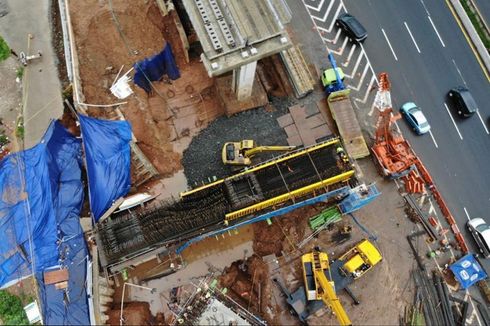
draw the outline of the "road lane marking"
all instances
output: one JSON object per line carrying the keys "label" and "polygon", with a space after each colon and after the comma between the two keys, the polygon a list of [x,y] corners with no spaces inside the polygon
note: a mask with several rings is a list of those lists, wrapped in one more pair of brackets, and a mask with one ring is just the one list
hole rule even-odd
{"label": "road lane marking", "polygon": [[456,13],[449,0],[446,0],[446,4],[450,10],[459,27],[463,34],[475,57],[477,60],[482,70],[488,81],[490,81],[490,76],[474,46],[461,22]]}
{"label": "road lane marking", "polygon": [[370,61],[369,58],[365,52],[364,48],[362,44],[362,43],[360,44],[362,51],[366,57],[366,59],[369,65],[371,71],[375,78],[377,86],[378,84],[379,86],[379,81],[376,74]]}
{"label": "road lane marking", "polygon": [[484,128],[486,133],[489,134],[489,131],[486,126],[483,119],[482,118],[478,109],[477,110],[477,114]]}
{"label": "road lane marking", "polygon": [[355,101],[360,102],[364,104],[365,104],[373,87],[373,85],[376,80],[375,81],[375,76],[373,75],[367,87],[364,98],[363,99],[355,98],[354,99]]}
{"label": "road lane marking", "polygon": [[347,77],[352,79],[354,78],[360,63],[363,57],[366,56],[367,59],[367,57],[363,51],[359,56],[357,60],[353,70],[351,74],[350,75],[345,73],[343,74]]}
{"label": "road lane marking", "polygon": [[349,64],[355,49],[356,49],[356,44],[354,44],[351,48],[351,49],[347,58],[345,62],[343,63],[342,64],[342,65],[345,69]]}
{"label": "road lane marking", "polygon": [[467,211],[466,207],[463,207],[465,213],[468,220],[468,221],[471,220],[471,219]]}
{"label": "road lane marking", "polygon": [[323,5],[323,4],[325,0],[321,0],[320,4],[315,8],[315,7],[308,5],[305,4],[306,7],[313,10],[318,11],[320,10]]}
{"label": "road lane marking", "polygon": [[429,133],[434,143],[436,148],[438,148],[438,145],[433,135],[431,130],[429,130]]}
{"label": "road lane marking", "polygon": [[430,14],[427,8],[426,7],[426,6],[423,0],[420,0],[420,1],[422,4],[428,16]]}
{"label": "road lane marking", "polygon": [[415,40],[406,22],[404,22],[404,24],[414,44],[419,54],[420,53],[421,53],[420,49],[419,49],[418,45]]}
{"label": "road lane marking", "polygon": [[445,47],[445,44],[442,39],[437,29],[430,16],[429,14],[428,18],[439,39],[443,47]]}
{"label": "road lane marking", "polygon": [[451,120],[452,121],[454,126],[456,129],[459,136],[462,141],[463,139],[463,138],[455,122],[453,117],[452,116],[446,103],[444,103],[444,105],[449,116],[450,116]]}
{"label": "road lane marking", "polygon": [[464,84],[466,87],[467,85],[467,84],[464,78],[463,77],[461,72],[456,63],[454,59],[452,59],[454,65]]}
{"label": "road lane marking", "polygon": [[343,56],[342,55],[344,51],[348,41],[348,37],[346,36],[342,45],[340,49],[337,51],[332,50],[333,53],[339,56]]}
{"label": "road lane marking", "polygon": [[[326,37],[321,36],[322,40],[327,41],[325,42],[336,44],[338,40],[341,33],[341,31],[342,30],[338,29],[337,33],[334,39],[333,40],[325,38]],[[318,27],[318,29],[323,31],[323,30],[327,31],[325,29]],[[319,33],[320,35],[323,33]]]}
{"label": "road lane marking", "polygon": [[396,61],[398,61],[398,59],[396,55],[388,38],[383,28],[381,28],[383,34],[389,46]]}
{"label": "road lane marking", "polygon": [[362,84],[369,68],[367,64],[364,68],[364,69],[358,84],[357,87],[351,86],[353,85],[348,85],[347,87],[353,90],[358,91],[359,91],[362,86]]}

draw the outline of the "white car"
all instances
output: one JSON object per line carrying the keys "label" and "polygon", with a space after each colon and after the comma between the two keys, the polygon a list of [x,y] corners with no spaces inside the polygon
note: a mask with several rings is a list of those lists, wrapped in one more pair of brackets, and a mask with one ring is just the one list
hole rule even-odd
{"label": "white car", "polygon": [[467,226],[469,230],[473,236],[482,254],[486,258],[490,258],[490,226],[481,218],[475,218],[467,221]]}

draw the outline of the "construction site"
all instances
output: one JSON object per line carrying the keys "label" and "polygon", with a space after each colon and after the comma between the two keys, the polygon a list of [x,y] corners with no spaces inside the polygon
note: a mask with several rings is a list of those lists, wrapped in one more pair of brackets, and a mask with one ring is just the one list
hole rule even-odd
{"label": "construction site", "polygon": [[[395,122],[401,117],[392,106],[390,72],[377,72],[368,105],[355,109],[349,84],[328,47],[313,58],[294,22],[294,17],[287,0],[87,0],[81,1],[63,0],[56,9],[63,38],[59,70],[65,70],[64,114],[59,123],[81,144],[84,157],[79,181],[85,195],[79,212],[80,242],[74,245],[68,239],[57,236],[75,255],[74,246],[81,245],[86,252],[55,268],[42,270],[34,282],[42,283],[38,300],[44,324],[55,324],[66,317],[49,304],[65,304],[65,315],[76,310],[78,320],[67,323],[126,325],[288,325],[307,324],[488,325],[489,279],[479,281],[469,293],[452,266],[478,260],[472,255],[436,183]],[[125,142],[109,149],[113,137],[125,138]],[[116,122],[114,130],[102,125]],[[83,267],[76,267],[79,258],[85,261]],[[372,103],[374,114],[367,114]]]}

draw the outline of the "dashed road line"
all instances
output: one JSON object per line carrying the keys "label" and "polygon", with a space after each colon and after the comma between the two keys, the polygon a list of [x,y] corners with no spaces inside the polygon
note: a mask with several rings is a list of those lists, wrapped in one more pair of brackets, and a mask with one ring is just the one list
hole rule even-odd
{"label": "dashed road line", "polygon": [[452,116],[446,103],[444,103],[444,105],[448,114],[449,115],[454,126],[457,131],[458,134],[461,140],[463,140],[463,138],[459,130],[459,129],[456,124],[453,117]]}
{"label": "dashed road line", "polygon": [[489,134],[489,131],[486,125],[485,124],[484,120],[482,118],[480,113],[478,109],[477,110],[477,114],[483,126],[486,133]]}
{"label": "dashed road line", "polygon": [[471,220],[471,219],[466,208],[467,207],[463,207],[465,213],[468,220],[468,221]]}
{"label": "dashed road line", "polygon": [[429,133],[433,141],[436,148],[438,148],[438,145],[435,139],[431,130],[429,130]]}
{"label": "dashed road line", "polygon": [[396,55],[388,38],[383,28],[381,28],[383,34],[389,46],[394,57],[397,62],[398,60],[398,59]]}
{"label": "dashed road line", "polygon": [[464,84],[466,87],[467,85],[467,84],[464,78],[463,77],[461,72],[456,63],[454,59],[452,59],[454,65]]}
{"label": "dashed road line", "polygon": [[422,2],[422,7],[423,5],[425,12],[426,10],[427,15],[429,15],[430,14],[423,0],[420,0],[421,4]]}
{"label": "dashed road line", "polygon": [[430,16],[429,14],[428,17],[428,18],[439,39],[443,47],[445,47],[445,44],[442,39],[437,29]]}
{"label": "dashed road line", "polygon": [[415,39],[412,34],[410,29],[409,28],[407,23],[405,21],[404,24],[414,44],[419,54],[420,53],[421,53],[420,49],[417,44]]}

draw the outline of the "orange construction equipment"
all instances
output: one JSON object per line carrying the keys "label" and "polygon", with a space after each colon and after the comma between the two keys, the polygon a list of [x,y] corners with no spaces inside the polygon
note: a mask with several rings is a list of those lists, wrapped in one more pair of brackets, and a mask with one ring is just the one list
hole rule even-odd
{"label": "orange construction equipment", "polygon": [[391,100],[389,95],[390,87],[387,73],[381,73],[379,78],[380,82],[379,90],[375,102],[379,112],[379,117],[376,125],[375,142],[371,149],[377,162],[378,167],[382,175],[391,178],[398,178],[408,174],[414,168],[417,158],[407,141],[402,136],[394,122],[401,118],[401,114],[393,114],[393,110],[391,106]]}
{"label": "orange construction equipment", "polygon": [[401,178],[404,183],[405,189],[408,193],[423,193],[426,191],[425,186],[427,185],[442,213],[451,228],[460,247],[463,252],[468,252],[468,248],[455,220],[428,171],[421,161],[413,151],[410,145],[403,137],[394,122],[401,118],[400,114],[393,114],[390,93],[390,84],[387,73],[381,73],[379,77],[379,88],[375,100],[375,105],[379,111],[379,116],[376,127],[375,142],[371,149],[373,153],[381,175],[394,179]]}

